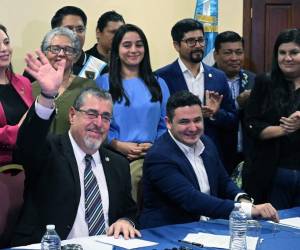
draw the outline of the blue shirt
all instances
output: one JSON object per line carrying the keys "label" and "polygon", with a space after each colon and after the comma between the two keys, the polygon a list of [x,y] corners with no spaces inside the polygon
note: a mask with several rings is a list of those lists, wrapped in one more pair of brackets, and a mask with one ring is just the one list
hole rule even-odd
{"label": "blue shirt", "polygon": [[[165,119],[166,113],[166,104],[170,94],[167,86],[165,82],[162,78],[156,78],[159,84],[162,92],[162,103],[158,102],[151,102],[152,95],[141,78],[136,77],[128,79],[122,81],[123,87],[126,94],[130,101],[130,105],[125,107],[125,98],[123,98],[121,102],[115,102],[113,108],[113,116],[108,137],[109,142],[114,139],[125,142],[130,142],[143,143],[148,142],[152,143],[162,134],[166,131]],[[108,74],[97,77],[96,82],[97,86],[105,90],[109,90]]]}

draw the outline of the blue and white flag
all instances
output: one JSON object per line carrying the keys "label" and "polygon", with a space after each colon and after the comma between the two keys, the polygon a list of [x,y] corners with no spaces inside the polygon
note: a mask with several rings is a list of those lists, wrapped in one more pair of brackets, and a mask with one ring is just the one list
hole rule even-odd
{"label": "blue and white flag", "polygon": [[205,52],[203,62],[209,65],[213,65],[214,63],[213,55],[214,43],[215,38],[218,32],[218,0],[197,0],[197,2],[195,12],[195,19],[203,23],[204,27],[206,43]]}

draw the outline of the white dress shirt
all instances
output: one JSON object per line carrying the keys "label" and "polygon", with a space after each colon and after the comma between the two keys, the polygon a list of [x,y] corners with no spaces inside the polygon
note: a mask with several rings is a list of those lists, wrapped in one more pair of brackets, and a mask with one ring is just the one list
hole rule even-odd
{"label": "white dress shirt", "polygon": [[[79,174],[81,194],[76,216],[74,223],[70,232],[67,238],[68,239],[79,237],[85,237],[89,235],[88,229],[88,225],[85,219],[85,206],[84,183],[85,157],[86,153],[83,152],[74,139],[69,130],[69,136],[72,146],[76,160]],[[98,151],[92,155],[93,159],[91,163],[92,163],[92,170],[96,178],[99,188],[101,196],[106,229],[108,228],[109,224],[108,216],[109,204],[109,197],[107,185],[105,176],[99,153]],[[55,108],[48,108],[41,105],[36,101],[35,104],[35,109],[37,114],[41,119],[48,120],[53,112]]]}
{"label": "white dress shirt", "polygon": [[[85,163],[85,154],[77,144],[69,131],[69,135],[78,167],[80,182],[81,193],[80,200],[75,220],[72,228],[67,238],[68,239],[87,236],[89,235],[88,229],[88,225],[85,219],[85,208],[84,175],[84,171],[86,166]],[[96,178],[100,192],[102,203],[103,212],[105,221],[105,226],[107,230],[109,224],[108,221],[109,197],[106,180],[103,168],[98,150],[96,153],[92,155],[93,159],[91,163],[92,163],[92,170]]]}
{"label": "white dress shirt", "polygon": [[205,148],[204,144],[199,139],[198,141],[194,147],[190,147],[182,143],[175,138],[169,130],[169,133],[172,138],[187,158],[192,166],[198,181],[199,187],[202,193],[209,194],[210,194],[210,188],[208,178],[203,162],[201,155]]}
{"label": "white dress shirt", "polygon": [[182,72],[187,85],[189,91],[195,95],[198,96],[201,101],[201,103],[204,103],[204,69],[202,64],[200,61],[200,68],[199,72],[196,77],[193,74],[185,65],[180,58],[178,58],[178,62]]}

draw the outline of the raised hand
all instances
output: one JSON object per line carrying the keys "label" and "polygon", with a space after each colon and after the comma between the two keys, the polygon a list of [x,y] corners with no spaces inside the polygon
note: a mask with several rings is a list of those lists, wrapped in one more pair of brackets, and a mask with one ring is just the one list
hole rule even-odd
{"label": "raised hand", "polygon": [[35,52],[38,58],[32,53],[28,53],[25,58],[26,65],[25,70],[37,80],[41,88],[42,92],[48,95],[53,96],[57,94],[59,88],[62,83],[63,79],[63,75],[66,61],[67,60],[63,59],[57,63],[57,69],[53,68],[44,54],[41,50],[36,50]]}

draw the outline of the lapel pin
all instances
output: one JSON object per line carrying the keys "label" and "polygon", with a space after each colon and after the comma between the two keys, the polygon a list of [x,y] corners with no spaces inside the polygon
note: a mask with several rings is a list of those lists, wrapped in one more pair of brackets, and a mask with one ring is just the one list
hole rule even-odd
{"label": "lapel pin", "polygon": [[208,77],[211,78],[212,76],[211,72],[210,74],[209,72]]}
{"label": "lapel pin", "polygon": [[106,156],[105,159],[106,162],[109,162],[110,160],[110,158]]}

